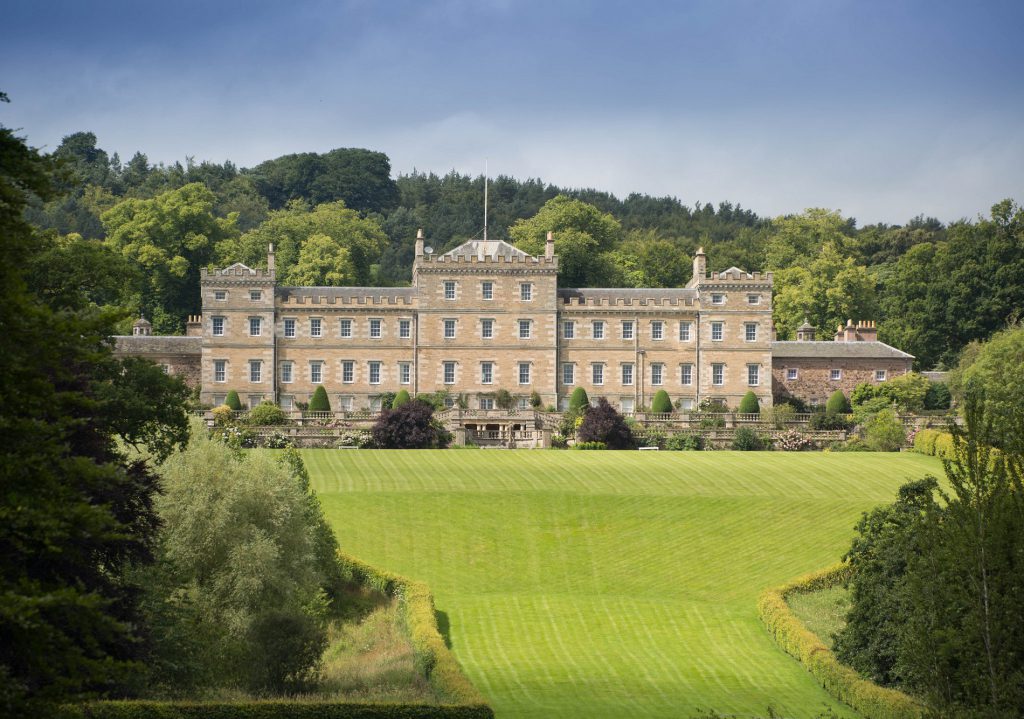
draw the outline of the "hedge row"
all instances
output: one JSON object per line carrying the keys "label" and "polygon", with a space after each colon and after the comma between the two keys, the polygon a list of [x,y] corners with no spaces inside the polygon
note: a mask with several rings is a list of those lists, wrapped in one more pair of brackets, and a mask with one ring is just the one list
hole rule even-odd
{"label": "hedge row", "polygon": [[915,434],[913,444],[914,450],[924,454],[951,460],[955,459],[954,455],[952,435],[948,432],[931,429],[922,429]]}
{"label": "hedge row", "polygon": [[493,712],[484,698],[470,682],[447,646],[438,629],[433,598],[427,585],[401,576],[377,569],[355,558],[338,552],[342,573],[347,579],[398,599],[410,636],[417,663],[425,675],[441,701],[475,710],[474,717],[493,717]]}
{"label": "hedge row", "polygon": [[869,719],[919,719],[927,715],[925,707],[904,693],[877,685],[863,678],[851,668],[840,663],[829,649],[791,611],[785,599],[791,594],[809,592],[834,586],[844,582],[849,576],[849,565],[840,564],[824,570],[800,577],[780,587],[769,589],[762,593],[758,603],[759,616],[776,642],[784,651],[798,659],[832,696],[852,707]]}

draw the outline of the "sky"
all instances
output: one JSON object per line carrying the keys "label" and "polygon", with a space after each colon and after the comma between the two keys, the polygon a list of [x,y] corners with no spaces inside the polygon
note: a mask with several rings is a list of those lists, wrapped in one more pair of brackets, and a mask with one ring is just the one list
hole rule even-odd
{"label": "sky", "polygon": [[1024,2],[860,0],[541,2],[506,0],[197,1],[5,0],[1,13],[0,88],[12,102],[0,105],[0,124],[17,129],[34,146],[52,150],[73,131],[94,131],[101,147],[126,159],[141,150],[154,162],[230,160],[243,168],[288,153],[360,146],[388,154],[394,174],[421,171],[503,174],[571,187],[676,196],[686,204],[729,201],[768,217],[826,206],[862,223],[903,223],[920,213],[946,222],[987,214],[992,204],[1006,197],[1024,201]]}

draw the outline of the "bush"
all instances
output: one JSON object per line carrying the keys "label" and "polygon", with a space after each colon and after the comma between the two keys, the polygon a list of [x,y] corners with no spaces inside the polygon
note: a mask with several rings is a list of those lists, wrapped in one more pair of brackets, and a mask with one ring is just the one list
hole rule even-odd
{"label": "bush", "polygon": [[918,412],[924,409],[925,400],[931,381],[917,373],[911,372],[892,379],[879,385],[876,390],[876,395],[887,398],[909,412]]}
{"label": "bush", "polygon": [[391,404],[391,409],[397,409],[411,401],[411,398],[407,390],[401,389],[395,396]]}
{"label": "bush", "polygon": [[788,422],[792,421],[795,418],[796,410],[794,406],[787,403],[783,403],[766,408],[762,408],[760,414],[762,420],[771,424],[776,429],[782,430],[786,428]]}
{"label": "bush", "polygon": [[433,419],[433,406],[420,401],[411,401],[393,410],[384,409],[372,428],[373,441],[375,446],[382,449],[415,449],[436,448],[445,446],[448,440],[447,435],[440,423]]}
{"label": "bush", "polygon": [[942,410],[949,409],[951,405],[951,393],[947,384],[942,382],[931,382],[925,395],[924,402],[924,409],[929,410]]}
{"label": "bush", "polygon": [[223,404],[216,407],[211,410],[215,426],[222,427],[230,425],[234,423],[234,416],[233,411],[227,404]]}
{"label": "bush", "polygon": [[898,451],[906,441],[906,433],[903,425],[896,417],[892,410],[888,409],[879,412],[864,423],[863,430],[863,441],[874,451]]}
{"label": "bush", "polygon": [[318,385],[315,389],[313,394],[309,402],[309,412],[331,412],[331,405],[326,390],[322,385]]}
{"label": "bush", "polygon": [[862,404],[869,400],[874,399],[877,395],[875,386],[869,383],[862,383],[857,385],[851,394],[850,399],[852,406],[857,406]]}
{"label": "bush", "polygon": [[513,396],[506,389],[499,389],[495,394],[495,404],[498,408],[506,411],[512,409],[514,402]]}
{"label": "bush", "polygon": [[717,399],[705,398],[698,405],[698,412],[717,413],[729,413],[729,407],[720,400]]}
{"label": "bush", "polygon": [[808,437],[804,434],[796,430],[790,429],[775,438],[774,445],[775,448],[782,451],[806,451],[815,449],[815,443]]}
{"label": "bush", "polygon": [[543,403],[541,397],[537,391],[533,391],[530,395],[529,400],[530,406],[536,409],[541,408]]}
{"label": "bush", "polygon": [[578,442],[571,447],[576,450],[603,450],[607,449],[607,445],[603,442],[597,441],[589,441],[587,442]]}
{"label": "bush", "polygon": [[850,413],[851,409],[850,403],[842,390],[837,389],[828,399],[826,405],[826,414],[833,415],[846,414]]}
{"label": "bush", "polygon": [[861,425],[867,421],[876,414],[881,411],[892,408],[892,403],[888,398],[882,396],[878,396],[867,400],[853,408],[853,421],[855,425]]}
{"label": "bush", "polygon": [[247,423],[253,426],[265,426],[280,425],[286,423],[287,417],[285,413],[277,405],[270,402],[263,402],[250,411],[247,418]]}
{"label": "bush", "polygon": [[663,389],[657,391],[652,399],[650,411],[653,413],[671,413],[673,409],[673,405],[667,392]]}
{"label": "bush", "polygon": [[719,416],[706,416],[700,418],[699,427],[703,429],[716,429],[725,427],[725,421],[723,417]]}
{"label": "bush", "polygon": [[914,450],[923,454],[934,456],[936,449],[936,441],[941,432],[933,429],[921,429],[916,432],[913,441]]}
{"label": "bush", "polygon": [[764,442],[757,434],[754,430],[748,427],[741,427],[736,430],[732,444],[732,449],[740,451],[759,451],[765,448]]}
{"label": "bush", "polygon": [[667,438],[665,442],[665,449],[673,451],[698,451],[704,449],[704,442],[702,436],[695,434],[677,434]]}
{"label": "bush", "polygon": [[577,387],[571,395],[569,403],[569,410],[572,412],[579,412],[589,407],[589,399],[585,390],[581,387]]}
{"label": "bush", "polygon": [[588,409],[584,415],[578,431],[578,437],[581,442],[603,442],[609,449],[627,449],[633,447],[633,439],[629,428],[620,414],[603,397],[598,400],[597,405]]}
{"label": "bush", "polygon": [[738,413],[745,414],[760,414],[760,408],[759,401],[754,391],[748,391],[741,399],[738,409]]}
{"label": "bush", "polygon": [[825,431],[850,430],[850,424],[843,415],[824,413],[819,412],[811,415],[809,422],[809,429],[817,431]]}
{"label": "bush", "polygon": [[242,407],[238,393],[232,389],[227,394],[224,404],[234,411],[241,411]]}

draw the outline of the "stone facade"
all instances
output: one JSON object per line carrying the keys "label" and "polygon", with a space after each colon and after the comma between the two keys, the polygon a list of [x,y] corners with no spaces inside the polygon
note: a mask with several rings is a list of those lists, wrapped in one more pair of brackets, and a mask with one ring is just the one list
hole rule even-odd
{"label": "stone facade", "polygon": [[135,322],[132,335],[115,337],[114,356],[133,356],[147,359],[162,367],[166,373],[181,377],[190,387],[200,386],[202,338],[194,334],[186,336],[155,336],[151,334],[151,325],[145,318]]}

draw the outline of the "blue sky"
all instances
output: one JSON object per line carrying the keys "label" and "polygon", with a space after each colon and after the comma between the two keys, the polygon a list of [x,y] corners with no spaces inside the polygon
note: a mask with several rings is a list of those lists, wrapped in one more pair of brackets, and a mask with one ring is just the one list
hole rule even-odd
{"label": "blue sky", "polygon": [[243,166],[291,152],[362,146],[387,153],[395,171],[482,172],[487,157],[491,173],[540,178],[560,185],[676,196],[688,203],[729,200],[769,216],[820,206],[838,209],[860,221],[900,223],[921,212],[948,221],[983,213],[1004,196],[1024,202],[1024,2],[781,1],[777,2],[517,2],[510,0],[295,2],[59,2],[6,0],[0,58],[0,87],[13,101],[0,107],[0,124],[17,128],[35,146],[53,148],[71,131],[93,130],[101,146],[126,158],[141,149],[154,161],[230,159]]}

